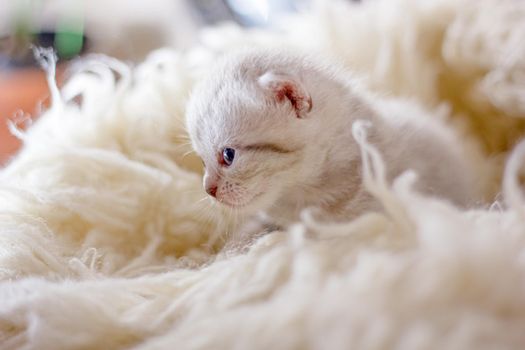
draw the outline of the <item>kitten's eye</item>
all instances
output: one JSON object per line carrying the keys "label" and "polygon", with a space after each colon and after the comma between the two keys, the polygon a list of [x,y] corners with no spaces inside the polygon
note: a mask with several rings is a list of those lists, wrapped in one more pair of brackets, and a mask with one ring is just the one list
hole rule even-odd
{"label": "kitten's eye", "polygon": [[222,153],[222,158],[223,164],[227,166],[231,165],[234,159],[235,155],[235,150],[231,148],[225,148]]}

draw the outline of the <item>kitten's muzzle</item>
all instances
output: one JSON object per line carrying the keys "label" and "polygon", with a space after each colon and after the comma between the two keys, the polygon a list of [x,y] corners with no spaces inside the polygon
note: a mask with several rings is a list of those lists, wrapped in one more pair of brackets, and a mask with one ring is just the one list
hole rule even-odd
{"label": "kitten's muzzle", "polygon": [[206,192],[211,196],[215,198],[216,198],[217,193],[218,189],[218,177],[215,175],[211,175],[206,171],[204,175],[203,182],[203,186]]}
{"label": "kitten's muzzle", "polygon": [[215,185],[210,185],[212,186],[207,186],[206,189],[205,189],[208,194],[213,197],[216,197],[216,195],[218,187]]}

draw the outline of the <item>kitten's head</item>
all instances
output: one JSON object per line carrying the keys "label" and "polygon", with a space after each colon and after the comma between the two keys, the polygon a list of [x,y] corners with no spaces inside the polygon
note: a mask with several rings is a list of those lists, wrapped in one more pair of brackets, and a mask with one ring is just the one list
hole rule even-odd
{"label": "kitten's head", "polygon": [[288,61],[274,62],[276,57],[265,57],[259,54],[234,56],[226,59],[205,79],[196,87],[189,102],[187,112],[187,126],[194,149],[203,160],[205,167],[204,186],[207,192],[219,202],[231,207],[255,210],[264,209],[276,200],[286,187],[298,181],[304,170],[305,147],[311,140],[308,136],[308,124],[309,116],[312,112],[312,98],[293,62]]}

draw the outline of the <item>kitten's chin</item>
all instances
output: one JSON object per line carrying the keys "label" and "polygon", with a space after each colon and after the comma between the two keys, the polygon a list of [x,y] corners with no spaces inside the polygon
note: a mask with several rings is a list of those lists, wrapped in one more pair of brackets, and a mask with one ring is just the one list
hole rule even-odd
{"label": "kitten's chin", "polygon": [[246,212],[255,212],[265,209],[267,203],[271,203],[266,192],[260,192],[247,200],[235,201],[230,201],[226,198],[217,201],[228,207],[239,211]]}
{"label": "kitten's chin", "polygon": [[230,201],[226,199],[218,200],[219,202],[220,203],[224,205],[233,209],[244,211],[250,211],[258,207],[257,203],[257,199],[258,195],[247,201]]}

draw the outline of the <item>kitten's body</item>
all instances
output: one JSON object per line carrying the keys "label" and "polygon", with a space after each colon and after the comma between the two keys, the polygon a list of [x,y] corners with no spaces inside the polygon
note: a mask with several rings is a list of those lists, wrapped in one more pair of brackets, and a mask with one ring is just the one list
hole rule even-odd
{"label": "kitten's body", "polygon": [[[302,209],[312,207],[320,209],[325,219],[340,220],[349,219],[367,210],[381,209],[379,205],[363,188],[361,176],[361,160],[358,146],[352,135],[352,124],[358,119],[371,121],[368,140],[380,150],[387,166],[390,180],[409,168],[419,173],[418,188],[425,192],[449,199],[459,205],[467,205],[472,199],[475,191],[470,170],[462,156],[454,137],[435,121],[427,119],[423,112],[408,103],[392,100],[375,100],[359,90],[347,74],[314,57],[297,55],[281,51],[269,51],[255,50],[231,55],[218,64],[213,73],[196,88],[188,107],[188,129],[195,149],[206,164],[205,186],[216,185],[218,200],[251,213],[263,210],[277,225],[285,225],[297,219]],[[221,165],[221,152],[227,146],[237,151],[232,165]]]}

